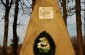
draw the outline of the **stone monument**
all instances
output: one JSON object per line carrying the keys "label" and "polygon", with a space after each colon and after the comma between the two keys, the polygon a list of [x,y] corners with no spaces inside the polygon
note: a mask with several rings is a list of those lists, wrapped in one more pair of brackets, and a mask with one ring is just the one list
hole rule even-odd
{"label": "stone monument", "polygon": [[20,55],[75,55],[75,53],[72,46],[67,30],[65,25],[64,22],[59,6],[57,1],[55,0],[36,0],[36,2],[34,6],[34,11],[33,9],[32,15],[30,19],[29,24],[27,28],[26,34],[23,45],[22,46],[20,53]]}

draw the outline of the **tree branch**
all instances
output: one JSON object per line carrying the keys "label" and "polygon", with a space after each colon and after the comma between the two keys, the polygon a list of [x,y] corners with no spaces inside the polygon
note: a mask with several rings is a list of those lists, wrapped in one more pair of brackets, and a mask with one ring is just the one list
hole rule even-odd
{"label": "tree branch", "polygon": [[85,9],[81,9],[81,11],[85,11]]}
{"label": "tree branch", "polygon": [[11,0],[9,8],[10,9],[13,3],[13,0]]}
{"label": "tree branch", "polygon": [[6,4],[2,1],[4,0],[1,0],[2,3],[5,7],[6,9]]}
{"label": "tree branch", "polygon": [[71,16],[75,14],[75,11],[70,14],[67,16]]}

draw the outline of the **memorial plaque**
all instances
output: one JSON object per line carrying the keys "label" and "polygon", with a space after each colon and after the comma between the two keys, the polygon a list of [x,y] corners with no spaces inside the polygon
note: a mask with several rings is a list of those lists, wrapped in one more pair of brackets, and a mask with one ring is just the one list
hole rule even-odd
{"label": "memorial plaque", "polygon": [[53,7],[39,7],[39,19],[53,19],[54,18],[54,14]]}

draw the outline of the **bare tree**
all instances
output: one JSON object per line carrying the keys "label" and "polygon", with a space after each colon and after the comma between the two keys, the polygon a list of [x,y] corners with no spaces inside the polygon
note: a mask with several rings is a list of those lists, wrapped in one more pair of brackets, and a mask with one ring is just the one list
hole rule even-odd
{"label": "bare tree", "polygon": [[62,0],[63,12],[63,16],[66,27],[67,25],[67,13],[66,4],[66,0]]}
{"label": "bare tree", "polygon": [[17,53],[18,41],[17,30],[17,26],[18,14],[19,4],[19,0],[16,0],[15,5],[15,12],[14,16],[13,29],[13,55],[17,55]]}
{"label": "bare tree", "polygon": [[1,0],[1,1],[5,8],[5,16],[4,17],[5,19],[4,24],[5,22],[4,27],[4,39],[3,44],[2,53],[3,55],[7,55],[7,42],[8,34],[8,30],[9,18],[9,12],[12,5],[12,0],[9,2],[9,0],[6,0],[6,2],[5,4],[3,0]]}
{"label": "bare tree", "polygon": [[82,30],[81,26],[82,28],[81,17],[81,9],[80,0],[75,0],[76,4],[76,19],[77,31],[77,35],[78,41],[79,51],[79,55],[83,55],[83,43],[82,34]]}

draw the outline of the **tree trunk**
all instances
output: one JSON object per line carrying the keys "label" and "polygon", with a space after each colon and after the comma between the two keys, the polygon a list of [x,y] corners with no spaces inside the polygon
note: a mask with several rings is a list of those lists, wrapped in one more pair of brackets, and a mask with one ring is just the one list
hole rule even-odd
{"label": "tree trunk", "polygon": [[4,0],[0,0],[3,5],[4,5],[5,9],[5,14],[4,19],[5,17],[4,26],[4,33],[3,46],[2,51],[2,55],[7,55],[7,43],[8,33],[9,21],[9,11],[12,5],[12,0],[10,0],[10,3],[9,0],[6,0],[4,3]]}
{"label": "tree trunk", "polygon": [[2,55],[7,55],[7,43],[8,33],[8,29],[9,25],[8,27],[9,21],[9,10],[8,6],[9,4],[9,0],[6,0],[6,5],[5,10],[5,14],[4,19],[5,17],[4,26],[4,38],[2,51]]}
{"label": "tree trunk", "polygon": [[77,31],[77,35],[78,41],[79,51],[79,55],[83,55],[83,44],[82,33],[82,29],[81,16],[81,11],[80,0],[76,0],[75,3],[76,1],[76,19]]}
{"label": "tree trunk", "polygon": [[67,25],[67,13],[66,4],[66,0],[62,0],[63,12],[63,16],[66,27]]}
{"label": "tree trunk", "polygon": [[5,18],[4,16],[5,19],[4,24],[5,22],[4,27],[5,25],[4,30],[4,38],[2,51],[2,55],[7,55],[7,42],[8,34],[8,30],[9,18],[8,19],[9,14],[9,10],[6,10],[5,13]]}
{"label": "tree trunk", "polygon": [[36,0],[32,0],[32,12],[36,1]]}
{"label": "tree trunk", "polygon": [[13,30],[13,55],[17,55],[18,48],[17,50],[18,45],[18,41],[17,30],[17,25],[18,13],[18,7],[19,3],[18,5],[19,1],[20,0],[16,0],[15,5],[15,13],[14,17]]}

